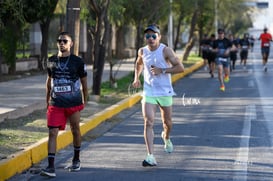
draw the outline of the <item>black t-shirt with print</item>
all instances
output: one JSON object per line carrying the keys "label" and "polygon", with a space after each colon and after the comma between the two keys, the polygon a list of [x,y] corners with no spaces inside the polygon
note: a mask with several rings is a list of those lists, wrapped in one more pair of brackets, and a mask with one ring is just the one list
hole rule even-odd
{"label": "black t-shirt with print", "polygon": [[86,66],[81,58],[72,54],[67,57],[59,57],[55,55],[49,58],[47,64],[47,68],[48,76],[51,77],[51,89],[50,96],[51,96],[49,104],[54,106],[66,108],[71,107],[78,106],[83,103],[82,97],[81,86],[80,78],[87,76]]}
{"label": "black t-shirt with print", "polygon": [[228,58],[229,56],[230,55],[225,55],[225,51],[229,48],[231,48],[232,44],[230,40],[226,38],[222,38],[224,39],[218,39],[213,42],[213,46],[214,50],[216,48],[218,48],[217,57]]}
{"label": "black t-shirt with print", "polygon": [[240,40],[239,43],[241,47],[242,51],[248,51],[248,49],[250,45],[250,43],[248,39],[244,38]]}

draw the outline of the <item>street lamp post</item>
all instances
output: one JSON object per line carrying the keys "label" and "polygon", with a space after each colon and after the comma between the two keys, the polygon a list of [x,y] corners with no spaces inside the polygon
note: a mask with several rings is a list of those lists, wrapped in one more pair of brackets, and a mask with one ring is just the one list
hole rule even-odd
{"label": "street lamp post", "polygon": [[74,43],[72,51],[75,55],[78,55],[79,51],[79,46],[80,22],[80,1],[78,0],[68,0],[67,3],[67,17],[66,28],[68,32],[72,35],[74,39]]}
{"label": "street lamp post", "polygon": [[214,4],[215,14],[215,21],[214,19],[215,25],[215,35],[217,35],[218,25],[218,0],[214,0]]}
{"label": "street lamp post", "polygon": [[173,23],[172,8],[172,4],[173,0],[168,1],[170,2],[170,10],[169,15],[168,30],[168,46],[171,48],[173,48]]}

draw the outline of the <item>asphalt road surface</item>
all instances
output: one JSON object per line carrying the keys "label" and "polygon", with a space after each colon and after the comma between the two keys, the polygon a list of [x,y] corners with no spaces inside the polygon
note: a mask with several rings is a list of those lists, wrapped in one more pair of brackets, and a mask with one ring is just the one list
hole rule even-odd
{"label": "asphalt road surface", "polygon": [[[226,92],[220,92],[217,76],[210,78],[208,71],[200,70],[178,81],[174,86],[177,95],[174,99],[173,116],[174,125],[171,136],[174,146],[174,152],[170,154],[165,153],[163,149],[163,143],[160,137],[162,127],[159,114],[158,113],[155,128],[155,156],[159,165],[152,168],[143,168],[141,164],[146,155],[143,137],[143,122],[140,105],[137,105],[125,114],[122,122],[95,140],[83,142],[81,156],[82,168],[80,172],[68,172],[63,169],[72,160],[72,146],[57,154],[56,169],[57,178],[52,180],[105,181],[137,181],[141,180],[158,181],[217,181],[221,180],[250,181],[260,181],[273,180],[273,154],[272,150],[273,138],[273,110],[273,72],[272,55],[268,65],[268,73],[263,70],[259,45],[256,41],[254,52],[249,52],[247,70],[243,69],[238,59],[236,69],[231,73],[230,82],[226,86]],[[29,171],[9,180],[31,180],[36,181],[49,180]],[[46,159],[35,168],[47,166]]]}

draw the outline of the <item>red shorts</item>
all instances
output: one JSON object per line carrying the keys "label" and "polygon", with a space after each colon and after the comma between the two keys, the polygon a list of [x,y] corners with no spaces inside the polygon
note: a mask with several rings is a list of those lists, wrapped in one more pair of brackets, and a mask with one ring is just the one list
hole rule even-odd
{"label": "red shorts", "polygon": [[84,107],[83,103],[82,105],[77,106],[68,108],[62,108],[54,106],[48,106],[47,113],[47,126],[49,127],[53,127],[61,129],[59,130],[64,130],[66,126],[67,118],[77,111],[81,111]]}

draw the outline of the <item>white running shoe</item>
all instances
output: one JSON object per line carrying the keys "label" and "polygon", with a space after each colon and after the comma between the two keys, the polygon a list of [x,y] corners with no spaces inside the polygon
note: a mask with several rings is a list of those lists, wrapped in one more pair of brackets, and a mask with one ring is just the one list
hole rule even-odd
{"label": "white running shoe", "polygon": [[170,139],[165,139],[165,137],[164,139],[165,135],[164,131],[162,131],[161,136],[164,142],[164,146],[165,152],[169,153],[173,152],[173,145]]}
{"label": "white running shoe", "polygon": [[52,177],[56,177],[55,168],[52,168],[48,167],[46,168],[41,170],[41,171],[40,175],[43,176]]}
{"label": "white running shoe", "polygon": [[81,167],[81,165],[80,160],[73,160],[72,163],[72,165],[69,165],[64,168],[68,170],[71,172],[75,172],[80,171]]}
{"label": "white running shoe", "polygon": [[153,154],[148,154],[145,160],[142,162],[142,166],[144,167],[148,166],[153,167],[151,166],[156,166],[157,164],[155,157],[154,158]]}

